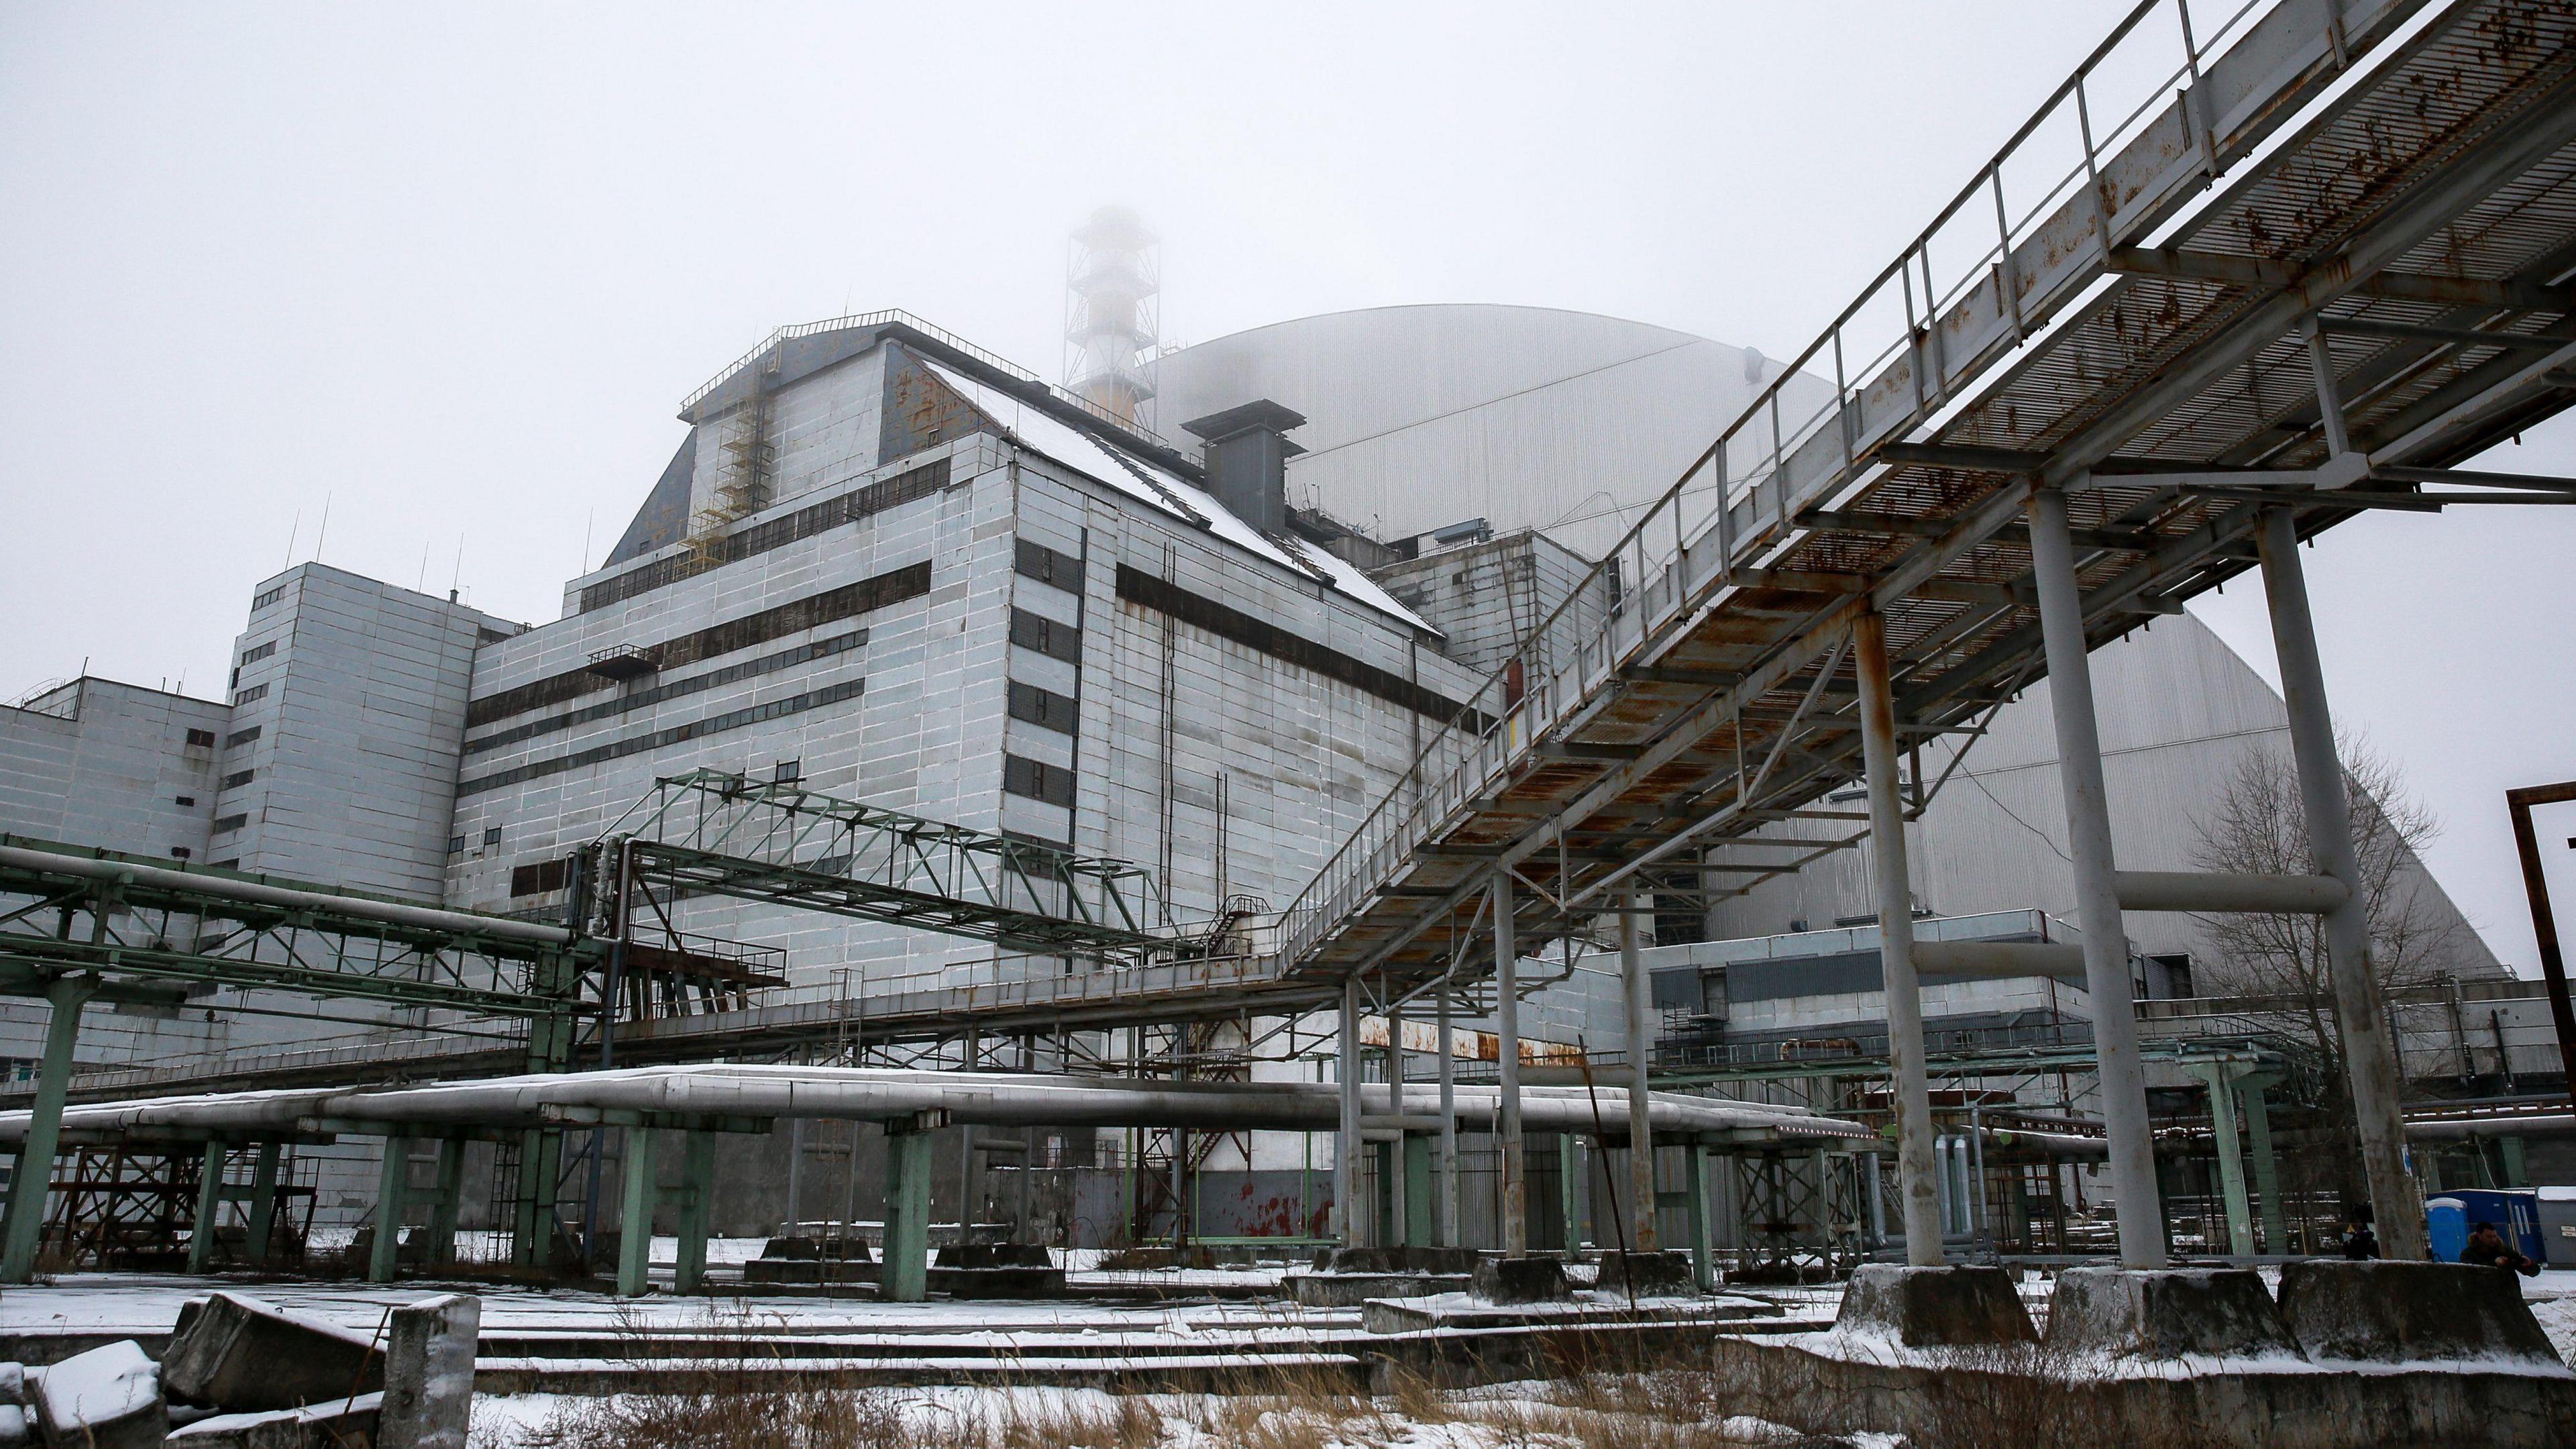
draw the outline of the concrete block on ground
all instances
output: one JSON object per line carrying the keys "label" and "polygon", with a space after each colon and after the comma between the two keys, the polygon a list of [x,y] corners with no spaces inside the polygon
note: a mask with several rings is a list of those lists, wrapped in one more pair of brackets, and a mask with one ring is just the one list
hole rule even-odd
{"label": "concrete block on ground", "polygon": [[376,1439],[377,1449],[467,1449],[481,1313],[478,1297],[451,1293],[396,1309],[390,1315],[385,1360],[381,1426]]}
{"label": "concrete block on ground", "polygon": [[1318,1250],[1312,1267],[1319,1273],[1354,1274],[1410,1274],[1473,1275],[1484,1255],[1475,1248],[1392,1245],[1372,1247],[1330,1247]]}
{"label": "concrete block on ground", "polygon": [[2109,1266],[2072,1267],[2059,1275],[2050,1308],[2047,1342],[2051,1347],[2151,1359],[2172,1359],[2191,1354],[2227,1357],[2299,1356],[2298,1348],[2283,1325],[2273,1299],[2257,1273],[2249,1269],[2132,1270]]}
{"label": "concrete block on ground", "polygon": [[158,1449],[169,1430],[159,1368],[137,1343],[127,1340],[97,1347],[47,1367],[33,1393],[37,1432],[48,1449]]}
{"label": "concrete block on ground", "polygon": [[965,1269],[1048,1269],[1054,1266],[1052,1257],[1044,1245],[1013,1243],[963,1243],[939,1246],[934,1252],[934,1266]]}
{"label": "concrete block on ground", "polygon": [[1595,1288],[1605,1294],[1623,1294],[1632,1291],[1639,1297],[1695,1294],[1697,1290],[1694,1265],[1689,1251],[1623,1252],[1615,1250],[1601,1255]]}
{"label": "concrete block on ground", "polygon": [[1066,1273],[1060,1268],[1007,1267],[963,1268],[933,1266],[926,1271],[925,1289],[958,1298],[1020,1299],[1066,1297]]}
{"label": "concrete block on ground", "polygon": [[353,1398],[328,1401],[303,1408],[220,1415],[198,1420],[172,1431],[165,1443],[168,1449],[363,1449],[384,1442],[379,1438],[381,1393],[371,1393]]}
{"label": "concrete block on ground", "polygon": [[2289,1335],[2311,1359],[2398,1363],[2477,1360],[2567,1371],[2521,1295],[2518,1276],[2503,1268],[2425,1262],[2314,1260],[2284,1266],[2278,1308]]}
{"label": "concrete block on ground", "polygon": [[825,1260],[859,1262],[875,1262],[869,1241],[856,1237],[825,1237],[800,1234],[792,1236],[773,1236],[766,1241],[759,1261],[806,1261]]}
{"label": "concrete block on ground", "polygon": [[862,1259],[806,1259],[765,1257],[742,1263],[742,1282],[749,1284],[780,1284],[875,1283],[881,1268],[873,1261]]}
{"label": "concrete block on ground", "polygon": [[2002,1268],[1986,1266],[1924,1267],[1872,1264],[1856,1268],[1837,1315],[1837,1329],[1860,1328],[1888,1333],[1907,1347],[1961,1347],[2035,1342],[2038,1336],[2008,1276]]}
{"label": "concrete block on ground", "polygon": [[250,1297],[216,1292],[193,1314],[184,1313],[162,1361],[167,1391],[177,1398],[239,1412],[289,1409],[374,1392],[383,1388],[384,1357],[369,1337]]}
{"label": "concrete block on ground", "polygon": [[35,1430],[27,1408],[17,1404],[0,1404],[0,1449],[18,1449],[35,1441]]}
{"label": "concrete block on ground", "polygon": [[1483,1302],[1507,1305],[1565,1300],[1571,1292],[1561,1262],[1554,1257],[1497,1258],[1481,1261],[1472,1274],[1470,1294]]}
{"label": "concrete block on ground", "polygon": [[1399,1299],[1469,1291],[1472,1279],[1470,1274],[1439,1274],[1416,1272],[1315,1272],[1285,1274],[1282,1280],[1293,1301],[1304,1307],[1349,1307],[1375,1299]]}

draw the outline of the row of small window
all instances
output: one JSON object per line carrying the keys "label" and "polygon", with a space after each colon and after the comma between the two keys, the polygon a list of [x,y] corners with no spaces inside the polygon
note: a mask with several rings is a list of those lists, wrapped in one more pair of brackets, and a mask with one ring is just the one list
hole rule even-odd
{"label": "row of small window", "polygon": [[255,595],[251,605],[253,612],[280,601],[286,591],[286,585],[280,584]]}
{"label": "row of small window", "polygon": [[[498,845],[502,837],[501,826],[491,826],[484,830],[482,838],[482,847],[487,850]],[[468,836],[461,834],[450,836],[447,848],[449,854],[461,853],[466,849]]]}

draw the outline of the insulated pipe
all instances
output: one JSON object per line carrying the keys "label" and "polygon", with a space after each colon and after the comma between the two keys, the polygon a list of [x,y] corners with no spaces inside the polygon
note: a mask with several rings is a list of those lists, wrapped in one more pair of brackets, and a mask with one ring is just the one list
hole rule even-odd
{"label": "insulated pipe", "polygon": [[2100,1092],[2111,1151],[2110,1164],[2122,1267],[2159,1270],[2168,1260],[2135,1020],[2134,999],[2116,872],[2090,672],[2085,618],[2069,530],[2066,494],[2056,488],[2041,488],[2029,501],[2028,524],[2085,961],[2088,993],[2092,999]]}
{"label": "insulated pipe", "polygon": [[[686,1115],[891,1121],[944,1111],[951,1121],[994,1126],[1182,1126],[1220,1130],[1334,1131],[1339,1123],[1340,1092],[1334,1083],[1136,1083],[1119,1079],[859,1068],[713,1065],[540,1075],[351,1092],[317,1089],[167,1098],[65,1109],[63,1126],[85,1131],[172,1129],[293,1132],[310,1120],[518,1127],[555,1123],[582,1111],[674,1113]],[[1650,1098],[1654,1130],[1673,1135],[1771,1131],[1804,1139],[1866,1139],[1872,1134],[1859,1124],[1793,1109],[1660,1092]],[[1524,1118],[1543,1131],[1591,1131],[1593,1091],[1573,1086],[1524,1088]],[[1489,1126],[1499,1115],[1499,1089],[1456,1084],[1457,1118],[1475,1127]],[[31,1113],[0,1113],[0,1143],[24,1138]],[[1403,1115],[1427,1115],[1437,1107],[1435,1092],[1406,1092]],[[1626,1111],[1625,1087],[1598,1088],[1604,1113]]]}
{"label": "insulated pipe", "polygon": [[2341,908],[2352,896],[2343,882],[2328,875],[2256,874],[2145,871],[2117,871],[2114,884],[2122,909],[2132,911],[2327,915]]}
{"label": "insulated pipe", "polygon": [[1855,668],[1859,683],[1865,768],[1897,1126],[1901,1212],[1909,1265],[1938,1266],[1943,1262],[1937,1190],[1932,1175],[1937,1168],[1920,995],[1902,802],[1899,792],[1895,722],[1883,616],[1874,610],[1865,611],[1854,625]]}
{"label": "insulated pipe", "polygon": [[[2427,1250],[2421,1199],[2404,1154],[2399,1070],[2381,990],[2372,968],[2366,908],[2359,894],[2361,875],[2350,827],[2345,774],[2337,751],[2293,520],[2287,508],[2264,512],[2258,543],[2310,849],[2318,869],[2347,887],[2347,899],[2322,918],[2338,1027],[2376,1230],[2388,1256],[2403,1262],[2422,1258]],[[2311,333],[2322,407],[2329,420],[2340,418],[2320,337]]]}
{"label": "insulated pipe", "polygon": [[176,871],[137,863],[86,858],[12,846],[0,846],[0,865],[179,892],[293,910],[315,910],[413,928],[540,945],[568,946],[576,937],[563,927],[418,905],[298,889],[204,873]]}

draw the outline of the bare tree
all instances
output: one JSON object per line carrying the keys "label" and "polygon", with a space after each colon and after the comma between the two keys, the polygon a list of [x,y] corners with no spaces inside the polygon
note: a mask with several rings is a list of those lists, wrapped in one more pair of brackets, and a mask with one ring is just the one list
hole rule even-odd
{"label": "bare tree", "polygon": [[[2347,804],[2360,871],[2372,969],[2383,991],[2435,981],[2459,964],[2461,920],[2437,901],[2419,852],[2439,834],[2438,818],[2410,795],[2395,765],[2349,739],[2339,739]],[[2275,998],[2277,1015],[2296,1022],[2327,1064],[2330,1093],[2341,1088],[2343,1054],[2321,917],[2309,915],[2226,914],[2199,918],[2216,956],[2203,973],[2211,984],[2230,994]],[[2197,820],[2196,864],[2217,873],[2316,874],[2295,766],[2286,749],[2265,748],[2243,758],[2209,814]]]}

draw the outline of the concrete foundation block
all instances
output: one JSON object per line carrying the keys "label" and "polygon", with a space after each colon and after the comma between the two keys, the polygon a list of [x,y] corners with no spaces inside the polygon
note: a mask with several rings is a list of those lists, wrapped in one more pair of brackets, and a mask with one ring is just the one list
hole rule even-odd
{"label": "concrete foundation block", "polygon": [[1059,1298],[1067,1295],[1066,1276],[1063,1269],[1019,1267],[959,1268],[933,1266],[926,1271],[926,1290],[962,1299],[1018,1299]]}
{"label": "concrete foundation block", "polygon": [[1318,1250],[1312,1267],[1319,1273],[1352,1274],[1419,1274],[1472,1275],[1484,1256],[1474,1248],[1393,1245],[1372,1247],[1335,1247]]}
{"label": "concrete foundation block", "polygon": [[287,1409],[378,1391],[383,1387],[384,1358],[368,1337],[243,1296],[216,1292],[193,1314],[184,1314],[162,1359],[166,1390],[176,1398],[239,1412]]}
{"label": "concrete foundation block", "polygon": [[1634,1293],[1638,1297],[1688,1295],[1697,1293],[1694,1264],[1688,1251],[1624,1252],[1614,1251],[1601,1255],[1596,1290],[1608,1294]]}
{"label": "concrete foundation block", "polygon": [[2002,1268],[1982,1266],[1924,1267],[1871,1264],[1856,1269],[1840,1308],[1836,1327],[1886,1331],[1907,1347],[1962,1347],[2036,1342],[2037,1334],[2008,1276]]}
{"label": "concrete foundation block", "polygon": [[934,1265],[938,1267],[976,1270],[991,1269],[1051,1269],[1054,1265],[1052,1257],[1044,1245],[1012,1243],[962,1243],[943,1245],[934,1251]]}
{"label": "concrete foundation block", "polygon": [[1294,1301],[1303,1307],[1352,1307],[1374,1299],[1399,1299],[1469,1291],[1472,1279],[1470,1274],[1438,1274],[1415,1272],[1325,1272],[1285,1274],[1283,1281]]}
{"label": "concrete foundation block", "polygon": [[749,1284],[875,1283],[881,1269],[874,1261],[859,1259],[788,1259],[763,1257],[742,1264],[742,1281]]}
{"label": "concrete foundation block", "polygon": [[2284,1266],[2278,1308],[2289,1335],[2311,1359],[2395,1362],[2483,1360],[2566,1369],[2521,1295],[2518,1277],[2507,1269],[2456,1264],[2377,1261],[2314,1260]]}
{"label": "concrete foundation block", "polygon": [[158,1449],[169,1430],[159,1368],[133,1340],[110,1343],[50,1365],[33,1391],[36,1429],[47,1449]]}
{"label": "concrete foundation block", "polygon": [[480,1309],[478,1297],[453,1293],[395,1309],[389,1317],[378,1449],[466,1449],[474,1388]]}
{"label": "concrete foundation block", "polygon": [[1570,1290],[1560,1261],[1552,1257],[1493,1258],[1479,1262],[1471,1278],[1470,1294],[1477,1299],[1491,1304],[1519,1304],[1566,1300]]}
{"label": "concrete foundation block", "polygon": [[2184,1269],[2145,1271],[2089,1266],[2068,1269],[2057,1278],[2046,1341],[2053,1347],[2153,1359],[2200,1355],[2227,1357],[2300,1356],[2259,1274],[2249,1269]]}

